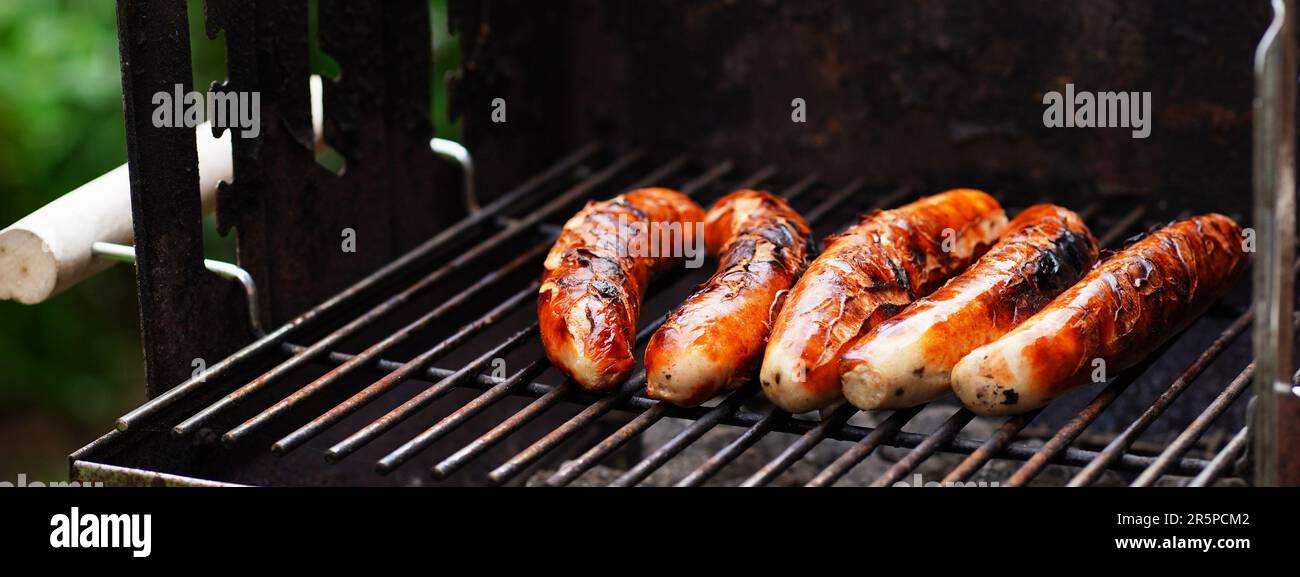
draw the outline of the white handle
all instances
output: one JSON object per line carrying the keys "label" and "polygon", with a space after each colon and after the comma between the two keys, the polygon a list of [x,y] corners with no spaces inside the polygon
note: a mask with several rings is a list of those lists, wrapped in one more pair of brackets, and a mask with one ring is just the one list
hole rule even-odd
{"label": "white handle", "polygon": [[[91,244],[99,241],[128,245],[133,244],[133,234],[128,166],[122,165],[55,200],[0,232],[0,300],[12,299],[25,304],[40,303],[112,265],[111,261],[94,257]],[[232,180],[231,130],[226,130],[220,139],[214,138],[208,122],[196,128],[201,201],[203,213],[208,214],[215,209],[217,183]],[[316,145],[320,147],[322,114],[320,77],[312,76],[310,84]]]}

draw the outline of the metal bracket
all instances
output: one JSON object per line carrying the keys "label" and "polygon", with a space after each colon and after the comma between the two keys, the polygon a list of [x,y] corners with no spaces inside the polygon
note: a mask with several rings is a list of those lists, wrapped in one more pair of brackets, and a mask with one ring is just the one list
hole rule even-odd
{"label": "metal bracket", "polygon": [[[247,297],[250,323],[259,338],[265,335],[265,331],[261,323],[257,290],[253,277],[244,269],[232,263],[210,259],[204,259],[205,268],[211,272],[221,277],[239,282],[243,287]],[[94,242],[91,248],[92,254],[109,261],[120,262],[135,265],[137,261],[135,247],[107,242]]]}
{"label": "metal bracket", "polygon": [[468,149],[459,143],[449,140],[438,138],[432,138],[430,144],[431,148],[435,154],[454,161],[460,165],[462,172],[462,179],[463,199],[468,212],[472,214],[480,211],[481,207],[477,199],[474,184],[474,174],[472,157]]}

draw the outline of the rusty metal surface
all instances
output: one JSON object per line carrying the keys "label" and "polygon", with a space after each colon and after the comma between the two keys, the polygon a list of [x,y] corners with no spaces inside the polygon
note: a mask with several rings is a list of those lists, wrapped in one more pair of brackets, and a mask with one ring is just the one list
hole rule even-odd
{"label": "rusty metal surface", "polygon": [[[540,357],[531,315],[517,310],[493,323],[481,323],[518,303],[535,277],[523,270],[495,290],[457,301],[456,295],[528,253],[515,247],[493,253],[446,255],[448,262],[461,261],[468,278],[459,285],[435,287],[427,299],[410,301],[342,350],[336,349],[296,369],[185,435],[169,435],[170,428],[285,359],[300,355],[309,347],[284,343],[280,359],[271,358],[181,396],[171,405],[158,409],[149,425],[111,433],[72,459],[205,479],[257,484],[426,484],[528,483],[553,478],[555,483],[589,484],[584,468],[607,470],[610,462],[634,464],[612,484],[635,485],[713,428],[746,429],[739,440],[680,483],[698,484],[738,456],[768,459],[747,450],[763,437],[787,450],[755,475],[754,484],[789,483],[788,475],[847,440],[865,457],[911,448],[882,479],[896,478],[945,453],[988,453],[993,459],[1084,467],[1100,456],[1073,436],[1097,418],[1105,404],[1084,410],[1072,435],[1046,454],[1016,427],[992,450],[984,437],[958,435],[970,421],[962,411],[934,430],[901,430],[907,416],[872,427],[847,423],[848,411],[822,423],[764,411],[761,406],[747,406],[745,389],[716,407],[675,408],[641,396],[639,380],[613,396],[587,393],[554,378]],[[770,166],[734,182],[725,178],[732,164],[685,168],[675,159],[635,179],[617,177],[584,193],[600,198],[651,177],[715,198],[733,187],[752,187],[780,176],[791,190],[811,189],[796,200],[812,221],[846,219],[858,209],[899,200],[909,187],[865,191],[859,181],[847,187],[820,187],[815,176],[786,175]],[[220,436],[339,366],[359,367],[282,414],[235,446],[222,446]],[[367,364],[343,350],[362,351],[400,332],[403,326],[446,303],[457,303],[443,327],[430,327],[430,334],[412,335],[411,347],[394,347]],[[677,270],[661,279],[647,302],[656,312],[672,306],[699,277]],[[650,423],[692,419],[697,424],[644,458],[638,451]],[[496,230],[480,230],[466,245],[493,238],[522,223],[530,225],[523,248],[553,234],[543,221],[504,215]],[[1126,473],[1149,469],[1158,460],[1124,451],[1109,467]],[[1167,475],[1191,476],[1207,465],[1197,454],[1168,461]],[[499,351],[515,374],[507,379],[484,374],[484,362]],[[1138,227],[1126,205],[1105,220],[1120,228]],[[579,183],[602,179],[602,171],[589,169],[570,176]],[[422,368],[424,353],[445,348],[437,367]],[[845,472],[860,460],[852,449],[842,453]],[[662,320],[661,316],[640,329],[643,341]],[[581,458],[566,468],[562,462],[576,454]],[[411,377],[385,382],[393,373]]]}
{"label": "rusty metal surface", "polygon": [[[651,2],[454,0],[449,6],[453,29],[459,32],[466,67],[451,79],[451,111],[462,119],[467,142],[481,164],[504,167],[491,177],[507,182],[534,168],[526,151],[601,135],[623,148],[635,143],[662,149],[686,149],[705,158],[732,157],[743,165],[779,157],[793,171],[825,170],[827,179],[839,182],[869,174],[872,186],[922,178],[940,182],[1014,174],[1045,186],[1062,178],[1095,183],[1098,190],[1128,190],[1180,201],[1196,209],[1240,210],[1232,202],[1249,191],[1252,82],[1249,61],[1268,20],[1268,3],[1209,0],[1131,3],[1115,0],[1080,3],[1014,0],[871,2],[734,2],[723,0],[672,0]],[[1044,129],[1042,93],[1062,89],[1067,82],[1086,90],[1151,90],[1156,111],[1150,138],[1135,141],[1126,130]],[[499,96],[508,103],[509,123],[491,124],[491,100]],[[806,99],[807,123],[790,123],[792,98]]]}
{"label": "rusty metal surface", "polygon": [[137,260],[136,273],[148,393],[151,398],[190,378],[196,358],[212,365],[250,339],[253,333],[246,316],[231,312],[244,310],[243,293],[237,283],[211,275],[204,267],[196,142],[193,128],[153,126],[154,93],[173,93],[178,84],[184,93],[193,89],[186,4],[164,0],[118,0],[117,13],[133,221]]}
{"label": "rusty metal surface", "polygon": [[72,466],[71,479],[84,484],[91,483],[101,483],[105,486],[195,487],[241,487],[246,485],[220,482],[178,475],[84,461],[73,461]]}
{"label": "rusty metal surface", "polygon": [[[455,193],[433,194],[434,159],[428,144],[433,132],[429,116],[432,56],[427,2],[416,0],[378,3],[323,0],[319,3],[319,45],[339,64],[339,77],[324,79],[324,141],[344,157],[347,166],[337,175],[315,161],[309,99],[308,4],[305,0],[274,2],[250,0],[207,0],[207,34],[226,33],[228,79],[222,90],[261,92],[262,131],[258,137],[233,139],[234,179],[219,195],[218,218],[222,233],[237,230],[240,264],[252,273],[261,291],[268,324],[278,326],[344,289],[458,219],[464,212]],[[355,230],[356,253],[341,251],[343,229]]]}

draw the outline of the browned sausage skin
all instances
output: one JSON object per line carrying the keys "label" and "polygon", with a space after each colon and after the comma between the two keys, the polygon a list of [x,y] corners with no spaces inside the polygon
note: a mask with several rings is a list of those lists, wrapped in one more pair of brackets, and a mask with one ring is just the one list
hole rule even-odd
{"label": "browned sausage skin", "polygon": [[904,408],[933,400],[950,391],[951,368],[970,351],[997,338],[1045,306],[1051,300],[1079,280],[1094,264],[1098,254],[1096,240],[1078,215],[1059,206],[1044,204],[1028,208],[1011,221],[1001,240],[966,271],[955,277],[934,293],[911,304],[902,313],[880,324],[846,350],[841,360],[841,380],[846,399],[861,410]]}
{"label": "browned sausage skin", "polygon": [[553,365],[587,390],[606,390],[626,380],[635,366],[633,351],[637,321],[648,283],[653,275],[680,261],[681,252],[650,247],[653,226],[678,232],[680,242],[693,247],[696,226],[703,218],[703,209],[682,193],[658,187],[631,191],[607,201],[590,203],[567,222],[546,259],[538,303],[539,327],[544,348]]}
{"label": "browned sausage skin", "polygon": [[776,406],[793,413],[826,407],[840,399],[839,355],[846,345],[917,298],[927,295],[993,245],[1008,222],[1002,209],[994,199],[982,191],[959,189],[928,197],[896,209],[863,215],[858,223],[842,233],[828,238],[826,248],[793,288],[775,322],[759,375],[765,393]]}
{"label": "browned sausage skin", "polygon": [[1022,324],[995,341],[973,351],[955,365],[952,374],[953,390],[964,404],[979,415],[1001,415],[1021,413],[1038,407],[1088,380],[1103,360],[1106,374],[1112,375],[1133,365],[1186,326],[1227,291],[1248,265],[1240,227],[1227,216],[1208,214],[1170,224],[1145,236],[1101,262],[1083,279]]}
{"label": "browned sausage skin", "polygon": [[706,240],[710,254],[719,256],[720,264],[715,274],[669,314],[664,324],[652,337],[646,349],[647,392],[650,397],[685,406],[695,406],[750,379],[769,333],[771,310],[781,294],[789,289],[808,264],[810,231],[806,222],[782,199],[767,192],[741,189],[718,200],[706,215]]}

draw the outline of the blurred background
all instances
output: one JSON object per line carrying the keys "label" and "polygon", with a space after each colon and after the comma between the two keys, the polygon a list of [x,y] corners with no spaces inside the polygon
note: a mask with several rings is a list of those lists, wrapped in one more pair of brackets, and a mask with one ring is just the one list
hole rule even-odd
{"label": "blurred background", "polygon": [[[0,4],[0,229],[77,187],[125,162],[126,155],[114,2],[106,0],[3,0]],[[66,455],[110,430],[114,419],[144,400],[143,369],[133,268],[119,265],[38,306],[27,306],[0,300],[0,480],[14,481],[21,472],[30,480],[66,480]],[[445,0],[430,0],[435,61],[433,111],[440,138],[459,139],[459,124],[447,122],[442,78],[459,60],[457,45],[447,30]],[[225,79],[223,36],[209,40],[203,30],[203,0],[188,0],[195,90],[205,90],[212,81]],[[208,257],[233,261],[233,239],[217,236],[209,216],[206,249]],[[317,74],[336,74],[333,61],[312,43],[312,65]],[[314,35],[316,2],[309,0],[309,7]]]}

